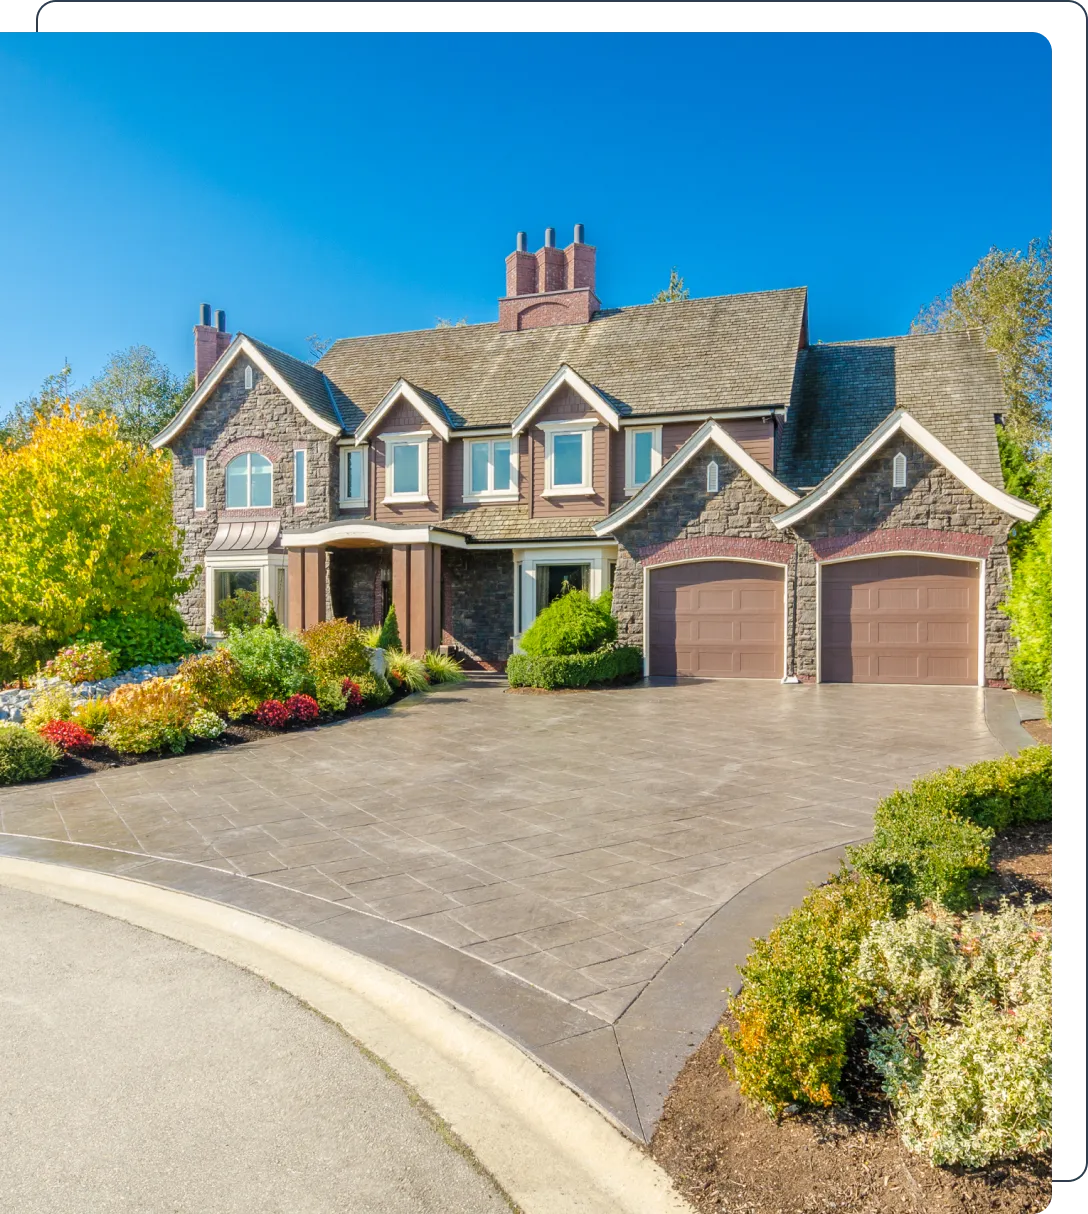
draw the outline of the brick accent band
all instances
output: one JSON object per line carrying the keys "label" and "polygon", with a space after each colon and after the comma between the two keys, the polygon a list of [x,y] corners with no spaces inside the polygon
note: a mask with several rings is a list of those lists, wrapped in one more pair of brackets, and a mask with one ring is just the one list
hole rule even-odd
{"label": "brick accent band", "polygon": [[275,463],[283,457],[284,450],[280,445],[258,437],[243,437],[231,441],[218,450],[213,458],[216,463],[224,466],[237,455],[249,452],[255,452],[264,456]]}
{"label": "brick accent band", "polygon": [[249,508],[224,508],[219,511],[219,518],[225,522],[261,520],[272,521],[282,521],[282,511],[274,507],[253,507]]}
{"label": "brick accent band", "polygon": [[983,559],[989,555],[994,540],[990,536],[919,528],[890,528],[863,533],[811,539],[811,545],[818,561],[848,557],[907,551]]}
{"label": "brick accent band", "polygon": [[787,565],[792,558],[795,549],[793,543],[742,537],[716,536],[700,536],[651,545],[644,545],[632,551],[632,555],[645,567],[688,560],[713,558],[758,560]]}

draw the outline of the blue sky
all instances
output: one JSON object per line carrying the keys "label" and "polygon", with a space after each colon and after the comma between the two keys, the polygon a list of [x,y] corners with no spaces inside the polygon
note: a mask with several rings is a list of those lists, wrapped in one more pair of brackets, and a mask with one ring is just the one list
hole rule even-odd
{"label": "blue sky", "polygon": [[201,300],[226,309],[228,324],[304,357],[308,333],[332,337],[433,326],[437,316],[492,322],[515,232],[525,228],[535,249],[551,224],[564,245],[578,221],[598,250],[598,293],[606,307],[647,302],[676,264],[695,297],[807,284],[812,339],[835,340],[902,333],[923,304],[965,274],[990,246],[1021,247],[1050,231],[1050,45],[1037,35],[341,36],[0,35],[0,414],[69,359],[77,383],[93,377],[114,350],[145,342],[179,374],[191,369],[193,325]]}

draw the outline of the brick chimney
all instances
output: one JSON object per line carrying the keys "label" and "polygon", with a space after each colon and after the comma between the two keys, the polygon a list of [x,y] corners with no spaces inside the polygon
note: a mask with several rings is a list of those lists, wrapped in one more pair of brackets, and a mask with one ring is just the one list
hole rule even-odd
{"label": "brick chimney", "polygon": [[518,233],[516,250],[506,258],[506,296],[499,301],[499,331],[516,331],[552,325],[587,323],[601,305],[595,294],[595,248],[584,243],[584,225],[576,224],[573,242],[564,250],[555,248],[555,229],[546,228],[544,245],[535,255],[527,252],[527,238],[524,232]]}
{"label": "brick chimney", "polygon": [[198,387],[217,360],[230,344],[233,335],[225,331],[225,312],[219,309],[215,312],[213,325],[211,306],[204,302],[200,307],[200,321],[194,328],[195,350],[195,382]]}

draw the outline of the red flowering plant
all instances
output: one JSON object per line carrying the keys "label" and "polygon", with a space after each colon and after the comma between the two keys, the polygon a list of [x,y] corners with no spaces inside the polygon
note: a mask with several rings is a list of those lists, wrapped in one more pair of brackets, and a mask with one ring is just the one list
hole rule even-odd
{"label": "red flowering plant", "polygon": [[362,711],[365,705],[363,694],[358,684],[349,678],[344,677],[341,686],[341,691],[345,701],[344,711],[350,713],[357,713]]}
{"label": "red flowering plant", "polygon": [[66,752],[81,751],[94,746],[96,742],[92,734],[74,721],[56,719],[48,722],[38,730],[39,736]]}
{"label": "red flowering plant", "polygon": [[290,722],[297,725],[310,725],[320,717],[320,708],[315,698],[305,694],[296,694],[291,696],[285,701],[284,706],[288,713]]}
{"label": "red flowering plant", "polygon": [[286,729],[291,719],[291,713],[285,703],[274,699],[270,699],[262,702],[257,709],[256,714],[257,723],[263,727],[274,729]]}

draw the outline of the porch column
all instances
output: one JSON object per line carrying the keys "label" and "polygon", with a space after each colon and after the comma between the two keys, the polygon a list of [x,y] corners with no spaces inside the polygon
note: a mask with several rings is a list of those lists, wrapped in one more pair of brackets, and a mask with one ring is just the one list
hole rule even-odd
{"label": "porch column", "polygon": [[409,604],[410,574],[409,545],[397,544],[392,546],[392,601],[401,635],[402,644],[409,649],[409,629],[410,615]]}
{"label": "porch column", "polygon": [[309,628],[326,619],[326,551],[323,547],[303,548],[302,611],[302,628]]}
{"label": "porch column", "polygon": [[417,655],[438,644],[440,629],[439,590],[441,575],[441,556],[437,545],[425,544],[394,545],[392,551],[393,599],[403,644],[406,650]]}
{"label": "porch column", "polygon": [[288,599],[287,626],[290,630],[297,631],[303,629],[304,581],[304,570],[303,549],[291,548],[288,551]]}

